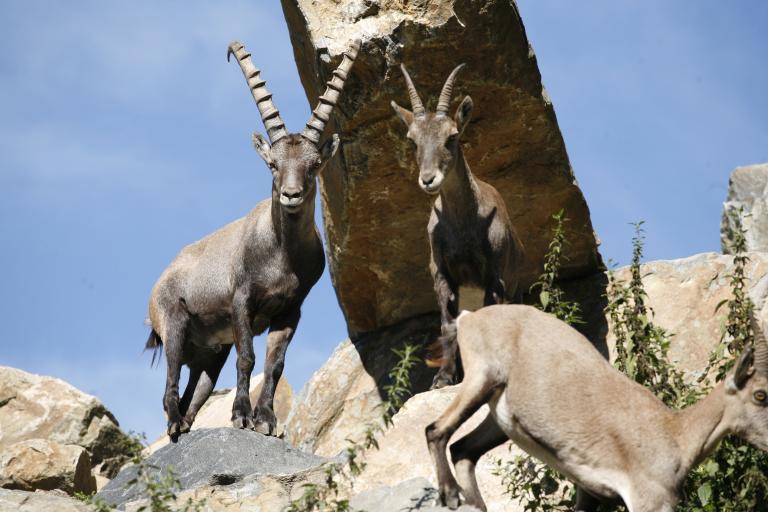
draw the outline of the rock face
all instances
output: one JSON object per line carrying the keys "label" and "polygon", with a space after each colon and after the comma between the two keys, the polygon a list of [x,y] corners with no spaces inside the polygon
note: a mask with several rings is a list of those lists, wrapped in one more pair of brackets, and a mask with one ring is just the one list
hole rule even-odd
{"label": "rock face", "polygon": [[20,441],[34,439],[46,439],[65,445],[78,445],[86,449],[93,464],[99,464],[108,459],[122,456],[127,436],[121,431],[115,418],[98,399],[81,391],[59,379],[31,374],[14,368],[0,367],[0,451],[4,451],[11,445]]}
{"label": "rock face", "polygon": [[[347,340],[338,347],[327,361],[310,379],[296,398],[285,428],[287,440],[292,444],[305,450],[325,456],[335,456],[344,449],[347,438],[356,439],[363,434],[368,422],[378,415],[389,373],[398,359],[391,350],[402,347],[404,343],[423,345],[432,335],[438,327],[439,319],[427,314],[402,323],[395,327],[361,337],[354,342]],[[417,393],[429,389],[435,371],[421,366],[412,376],[412,392]]]}
{"label": "rock face", "polygon": [[342,149],[321,175],[324,221],[331,276],[352,337],[437,309],[428,266],[427,220],[433,198],[419,190],[414,155],[408,148],[404,127],[390,107],[390,100],[409,106],[406,87],[398,64],[405,62],[426,104],[434,106],[445,78],[459,62],[469,64],[456,81],[452,113],[463,96],[470,93],[475,103],[473,118],[463,137],[464,152],[475,175],[495,186],[504,197],[532,264],[523,270],[529,281],[536,273],[551,237],[551,215],[564,207],[569,218],[570,257],[563,271],[563,278],[580,277],[596,271],[600,260],[586,202],[575,181],[551,102],[543,88],[538,68],[515,4],[509,0],[451,0],[404,2],[392,0],[282,0],[301,79],[312,108],[344,51],[356,37],[364,41],[331,122],[342,137]]}
{"label": "rock face", "polygon": [[[727,308],[723,307],[716,314],[715,309],[718,303],[731,297],[728,276],[733,270],[733,257],[711,253],[705,253],[681,259],[650,262],[642,266],[643,281],[648,295],[648,305],[655,311],[654,322],[673,334],[669,357],[687,371],[693,373],[700,372],[706,365],[710,353],[720,339],[722,322],[727,314]],[[750,262],[747,267],[748,287],[749,295],[755,304],[756,314],[765,321],[768,320],[766,301],[768,294],[768,253],[749,253]],[[618,278],[628,282],[630,276],[629,270],[625,268],[615,272]],[[615,339],[610,330],[607,337],[609,345],[613,346]]]}
{"label": "rock face", "polygon": [[19,441],[3,450],[0,460],[0,486],[7,488],[33,491],[37,489],[46,490],[58,489],[70,494],[81,492],[88,494],[96,492],[96,482],[91,473],[90,459],[86,450],[78,445],[62,445],[54,441],[39,439]]}
{"label": "rock face", "polygon": [[[195,430],[180,437],[177,443],[165,446],[146,459],[146,464],[164,469],[172,467],[184,490],[188,490],[200,487],[220,485],[229,486],[242,481],[248,476],[263,474],[277,476],[296,475],[321,465],[325,459],[296,450],[277,438],[265,436],[251,431],[228,428]],[[136,475],[136,466],[129,466],[123,470],[97,494],[107,502],[116,505],[139,499],[142,490],[136,485],[127,485]],[[152,474],[157,474],[158,470],[151,470]],[[292,480],[301,480],[295,476]]]}
{"label": "rock face", "polygon": [[79,501],[52,493],[45,493],[14,490],[0,489],[0,512],[91,512],[91,508]]}
{"label": "rock face", "polygon": [[730,217],[731,213],[738,212],[741,207],[744,211],[743,224],[746,229],[746,237],[748,250],[753,251],[768,252],[768,197],[768,163],[735,168],[730,177],[728,195],[723,207],[723,215],[721,225],[721,239],[722,251],[727,254],[731,254],[732,236],[732,221]]}
{"label": "rock face", "polygon": [[[418,510],[428,512],[449,511],[448,507],[439,507],[435,505],[438,498],[438,491],[426,478],[414,478],[390,487],[382,487],[363,492],[350,500],[350,506],[354,511],[377,512],[406,511]],[[475,512],[479,510],[463,504],[457,510],[461,512]]]}
{"label": "rock face", "polygon": [[[231,427],[231,416],[232,406],[236,392],[236,388],[229,389],[215,390],[206,402],[199,412],[192,427],[192,430]],[[286,379],[280,378],[275,394],[274,410],[278,421],[278,436],[282,431],[287,417],[292,407],[293,397],[293,391]],[[252,404],[255,404],[263,385],[263,373],[251,377],[250,389],[249,393]],[[147,448],[147,454],[151,454],[170,443],[167,434],[163,433]]]}

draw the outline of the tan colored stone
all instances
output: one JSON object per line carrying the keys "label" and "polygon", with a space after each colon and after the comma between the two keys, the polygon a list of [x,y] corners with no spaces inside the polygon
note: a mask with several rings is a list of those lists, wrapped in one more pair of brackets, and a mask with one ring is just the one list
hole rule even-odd
{"label": "tan colored stone", "polygon": [[54,441],[41,439],[21,441],[5,448],[0,459],[0,487],[30,491],[37,490],[61,490],[69,494],[80,492],[89,494],[96,491],[96,482],[91,473],[90,459],[86,450],[78,445],[62,445]]}
{"label": "tan colored stone", "polygon": [[[348,340],[341,343],[327,361],[309,380],[294,401],[294,405],[286,422],[285,432],[287,441],[300,449],[324,456],[335,456],[344,449],[347,438],[358,439],[363,433],[369,420],[378,415],[388,374],[398,359],[391,350],[402,347],[405,342],[421,346],[437,328],[437,319],[428,315],[404,322],[395,327],[362,337],[354,344]],[[417,392],[428,390],[435,372],[422,366],[412,375],[412,391]]]}
{"label": "tan colored stone", "polygon": [[729,181],[728,194],[723,206],[723,214],[721,224],[721,241],[722,251],[727,254],[732,253],[731,246],[733,242],[733,236],[732,231],[734,227],[730,215],[743,209],[742,222],[746,232],[747,249],[751,251],[768,252],[768,206],[768,163],[738,167],[731,173]]}
{"label": "tan colored stone", "polygon": [[[642,265],[643,282],[648,295],[648,304],[654,311],[653,322],[673,334],[669,356],[687,371],[696,374],[706,367],[709,355],[720,339],[724,322],[728,312],[725,306],[716,312],[717,304],[731,297],[728,275],[733,271],[733,257],[709,252],[681,259],[650,262]],[[748,289],[759,316],[768,321],[768,312],[765,308],[768,291],[768,253],[749,253],[750,262],[747,267]],[[626,282],[631,278],[628,267],[616,271],[616,277]],[[615,343],[615,338],[611,330],[607,339],[611,348]]]}
{"label": "tan colored stone", "polygon": [[64,497],[53,493],[39,492],[32,492],[17,490],[0,489],[0,512],[91,512],[91,509],[85,504],[72,498]]}
{"label": "tan colored stone", "polygon": [[11,367],[0,367],[0,452],[19,441],[33,439],[47,439],[64,445],[75,444],[87,449],[94,465],[108,458],[122,455],[127,437],[120,429],[115,418],[98,399],[77,389],[60,379],[32,374]]}
{"label": "tan colored stone", "polygon": [[352,337],[426,313],[437,311],[428,265],[426,226],[432,199],[417,187],[415,162],[402,125],[391,110],[390,100],[409,105],[399,64],[404,61],[427,104],[433,105],[449,72],[461,61],[469,64],[456,81],[454,103],[470,93],[475,103],[473,118],[463,137],[464,152],[474,173],[496,187],[503,196],[533,265],[524,269],[528,282],[537,273],[551,236],[551,215],[564,207],[571,221],[568,232],[570,256],[563,270],[563,278],[581,277],[597,270],[600,261],[586,203],[576,183],[551,103],[543,88],[535,56],[531,50],[515,4],[507,0],[432,1],[282,0],[301,79],[313,108],[340,56],[355,37],[364,42],[328,129],[340,132],[342,140],[341,155],[334,158],[321,175],[321,191],[330,273]]}
{"label": "tan colored stone", "polygon": [[[232,406],[236,392],[236,388],[216,390],[202,407],[193,425],[192,430],[206,428],[231,427],[231,418]],[[293,391],[286,379],[281,377],[276,390],[274,406],[278,424],[278,434],[281,432],[293,404]],[[263,373],[251,377],[250,392],[251,404],[255,404],[263,386]],[[152,443],[146,449],[146,454],[151,454],[169,443],[168,437],[164,432]]]}

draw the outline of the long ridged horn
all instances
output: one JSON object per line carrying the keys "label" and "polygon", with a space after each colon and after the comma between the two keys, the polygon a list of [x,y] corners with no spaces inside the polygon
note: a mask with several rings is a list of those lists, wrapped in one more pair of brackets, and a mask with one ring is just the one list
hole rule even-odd
{"label": "long ridged horn", "polygon": [[766,336],[760,324],[753,314],[751,322],[754,334],[754,361],[753,365],[756,370],[764,373],[768,373],[768,341],[766,341]]}
{"label": "long ridged horn", "polygon": [[426,112],[423,104],[407,70],[403,64],[400,64],[401,70],[405,78],[409,94],[413,115],[419,117],[424,116]]}
{"label": "long ridged horn", "polygon": [[228,46],[227,59],[229,61],[231,54],[235,55],[245,78],[253,96],[260,113],[270,141],[273,144],[288,134],[288,132],[278,110],[272,100],[272,95],[265,86],[266,82],[260,78],[260,70],[256,68],[251,59],[251,55],[240,42],[234,41]]}
{"label": "long ridged horn", "polygon": [[342,61],[334,72],[331,80],[327,82],[328,86],[323,95],[321,95],[317,106],[314,110],[301,135],[318,145],[324,129],[337,102],[351,68],[361,47],[361,42],[358,38],[348,50],[343,53]]}
{"label": "long ridged horn", "polygon": [[462,63],[453,70],[447,79],[442,89],[436,109],[436,114],[441,115],[447,115],[451,100],[454,82],[457,74],[466,65]]}

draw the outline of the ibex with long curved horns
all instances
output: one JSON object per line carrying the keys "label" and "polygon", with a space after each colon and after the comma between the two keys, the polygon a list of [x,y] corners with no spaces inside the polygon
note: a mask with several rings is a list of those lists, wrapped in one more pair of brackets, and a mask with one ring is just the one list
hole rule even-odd
{"label": "ibex with long curved horns", "polygon": [[[317,175],[340,144],[337,134],[320,145],[321,136],[361,45],[358,40],[345,55],[302,133],[288,133],[263,79],[242,44],[234,42],[229,45],[227,57],[235,55],[258,107],[269,138],[269,143],[258,132],[253,135],[254,146],[273,174],[272,197],[259,203],[250,213],[182,250],[157,281],[150,296],[149,311],[152,330],[146,347],[158,349],[164,343],[167,362],[167,379],[163,403],[168,421],[168,434],[173,438],[189,430],[197,413],[209,396],[234,342],[237,352],[237,391],[233,405],[232,422],[236,428],[251,428],[267,434],[275,432],[276,420],[273,408],[274,393],[283,369],[286,350],[299,321],[301,306],[307,294],[322,274],[325,263],[323,248],[314,220]],[[268,328],[269,332],[264,370],[264,385],[255,408],[251,407],[249,395],[250,376],[255,363],[252,338]],[[184,363],[190,367],[189,383],[179,400],[180,369]]]}
{"label": "ibex with long curved horns", "polygon": [[433,384],[434,389],[453,383],[456,376],[456,356],[455,319],[458,313],[460,288],[481,288],[484,306],[517,299],[518,274],[523,256],[523,247],[513,227],[503,199],[496,189],[473,175],[463,153],[459,140],[469,121],[473,106],[470,96],[464,97],[453,119],[448,115],[455,77],[464,65],[460,64],[452,71],[443,87],[434,114],[426,110],[404,65],[400,67],[405,78],[412,107],[412,112],[392,102],[392,107],[408,128],[407,137],[416,147],[416,157],[419,168],[419,185],[427,193],[436,196],[427,227],[431,250],[430,268],[441,314],[441,326],[442,364]]}
{"label": "ibex with long curved horns", "polygon": [[[471,313],[463,312],[458,319],[458,340],[466,375],[452,403],[438,420],[426,427],[426,439],[436,467],[441,501],[455,509],[461,492],[467,503],[486,510],[475,479],[475,465],[482,454],[510,439],[523,449],[573,480],[579,486],[577,512],[596,512],[599,499],[611,501],[622,499],[630,512],[672,512],[678,501],[679,488],[690,470],[712,452],[726,434],[735,434],[768,452],[768,344],[761,328],[754,319],[755,345],[744,350],[731,374],[695,405],[682,410],[671,410],[646,389],[611,366],[586,338],[565,323],[528,305],[497,305]],[[457,476],[452,475],[446,455],[446,444],[456,429],[486,402],[491,412],[476,429],[449,447]]]}

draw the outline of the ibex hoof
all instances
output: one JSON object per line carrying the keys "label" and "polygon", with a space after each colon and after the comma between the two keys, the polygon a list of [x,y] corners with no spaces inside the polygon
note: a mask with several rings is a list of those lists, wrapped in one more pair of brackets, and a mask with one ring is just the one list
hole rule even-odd
{"label": "ibex hoof", "polygon": [[189,422],[185,419],[181,421],[180,429],[180,433],[186,433],[190,432],[191,428],[191,422]]}
{"label": "ibex hoof", "polygon": [[233,419],[233,427],[239,429],[247,429],[254,430],[254,423],[252,418],[248,417],[238,416]]}
{"label": "ibex hoof", "polygon": [[435,377],[433,381],[432,385],[430,389],[433,390],[439,389],[444,387],[449,386],[454,384],[454,378],[438,373]]}
{"label": "ibex hoof", "polygon": [[453,510],[457,509],[460,504],[459,491],[455,488],[443,488],[440,492],[440,500],[443,505]]}
{"label": "ibex hoof", "polygon": [[171,441],[175,443],[178,439],[179,436],[182,432],[181,427],[179,422],[169,422],[168,426],[167,433]]}
{"label": "ibex hoof", "polygon": [[271,436],[275,435],[277,420],[273,411],[266,407],[257,406],[254,412],[255,424],[255,430],[260,433]]}

